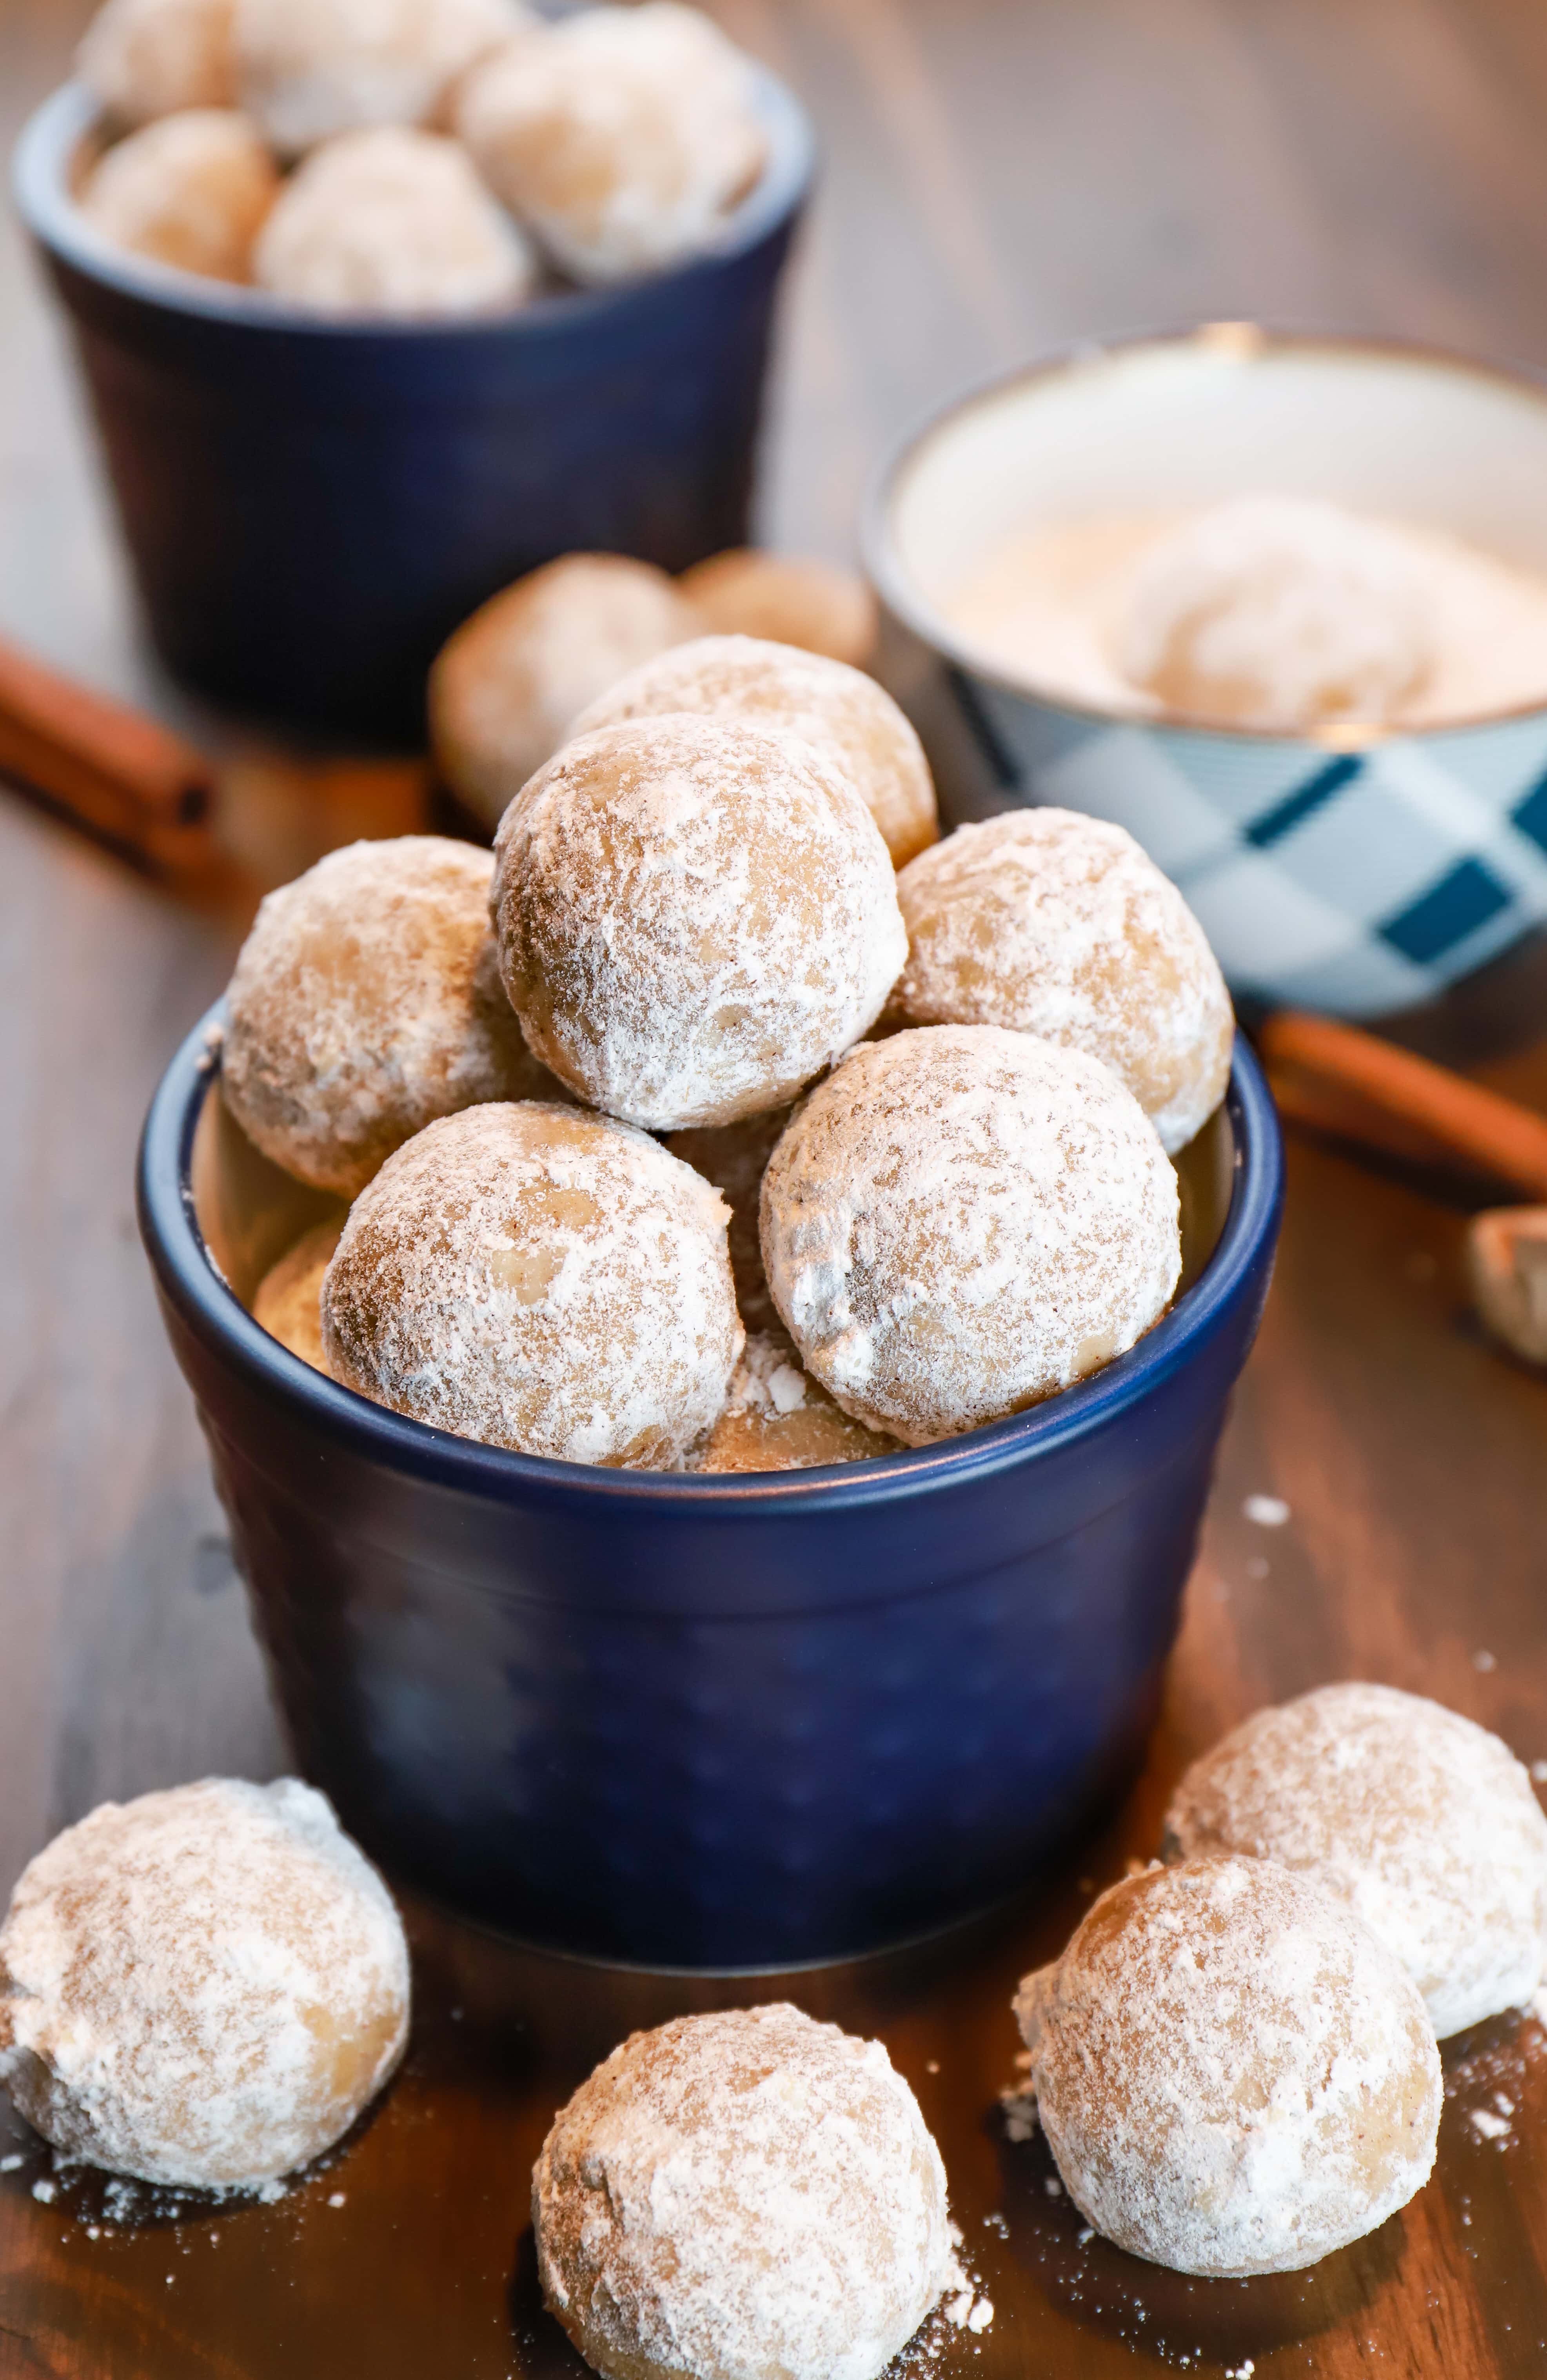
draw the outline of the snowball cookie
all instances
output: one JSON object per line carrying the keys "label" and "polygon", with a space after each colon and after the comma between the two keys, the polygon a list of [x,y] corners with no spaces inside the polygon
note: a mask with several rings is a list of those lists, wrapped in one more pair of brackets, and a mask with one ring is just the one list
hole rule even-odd
{"label": "snowball cookie", "polygon": [[1468,1226],[1466,1251],[1469,1281],[1480,1318],[1492,1334],[1528,1363],[1547,1364],[1547,1206],[1494,1208],[1475,1216]]}
{"label": "snowball cookie", "polygon": [[907,2082],[893,2070],[884,2047],[782,2005],[680,2018],[629,2038],[599,2066],[555,2118],[533,2170],[532,2206],[539,2267],[546,2302],[585,2360],[608,2380],[874,2380],[956,2279],[943,2162]]}
{"label": "snowball cookie", "polygon": [[1093,1903],[1058,1961],[1023,1980],[1014,2009],[1029,2050],[1039,2115],[1067,2192],[1090,2226],[1133,2254],[1183,2272],[1219,2278],[1300,2269],[1373,2230],[1419,2190],[1432,2168],[1442,2102],[1441,2063],[1421,1998],[1392,1952],[1315,1884],[1262,1861],[1224,1858],[1150,1870],[1113,1887]]}
{"label": "snowball cookie", "polygon": [[739,1311],[748,1329],[757,1331],[780,1329],[763,1270],[760,1232],[761,1187],[767,1161],[789,1120],[789,1108],[781,1107],[721,1126],[674,1133],[667,1141],[672,1152],[695,1168],[719,1189],[730,1210],[729,1250]]}
{"label": "snowball cookie", "polygon": [[1336,719],[1386,721],[1418,692],[1437,661],[1438,625],[1426,596],[1420,563],[1396,533],[1329,503],[1260,495],[1222,504],[1156,540],[1135,567],[1118,632],[1118,664],[1129,679],[1174,711],[1228,723],[1292,733]]}
{"label": "snowball cookie", "polygon": [[251,1309],[254,1319],[293,1354],[324,1374],[328,1369],[323,1343],[320,1307],[321,1284],[342,1232],[341,1220],[320,1223],[305,1233],[266,1273],[254,1294]]}
{"label": "snowball cookie", "polygon": [[845,1409],[871,1427],[919,1446],[1016,1414],[1094,1371],[1131,1346],[1163,1312],[1181,1274],[1177,1180],[1138,1102],[1099,1058],[990,1026],[913,1029],[853,1050],[798,1111],[769,1161],[761,1189],[761,1247],[771,1295],[808,1368]]}
{"label": "snowball cookie", "polygon": [[76,54],[79,76],[101,104],[122,124],[135,127],[179,111],[229,108],[235,97],[231,48],[233,0],[107,0],[91,22]]}
{"label": "snowball cookie", "polygon": [[615,555],[575,553],[537,569],[493,597],[457,629],[437,657],[429,680],[429,715],[436,759],[446,783],[476,815],[493,828],[515,795],[563,741],[574,714],[639,663],[698,634],[700,624],[665,573],[646,563]]}
{"label": "snowball cookie", "polygon": [[535,261],[521,235],[484,188],[463,152],[451,140],[428,132],[388,127],[344,134],[318,148],[291,177],[265,225],[254,252],[254,279],[271,294],[323,312],[401,316],[457,316],[517,305],[531,291]]}
{"label": "snowball cookie", "polygon": [[797,1352],[784,1331],[778,1328],[749,1337],[727,1391],[725,1408],[706,1439],[686,1458],[685,1469],[706,1474],[740,1474],[810,1468],[878,1457],[901,1451],[897,1440],[870,1430],[841,1410],[800,1366]]}
{"label": "snowball cookie", "polygon": [[322,1290],[323,1337],[329,1368],[338,1380],[401,1414],[470,1439],[573,1462],[642,1468],[668,1468],[715,1420],[742,1343],[725,1245],[726,1209],[713,1188],[643,1133],[553,1103],[485,1105],[434,1123],[389,1160],[354,1205]]}
{"label": "snowball cookie", "polygon": [[469,75],[457,94],[455,126],[490,186],[541,241],[560,269],[580,283],[606,284],[661,268],[713,242],[726,212],[759,178],[768,152],[749,63],[700,10],[667,0],[644,0],[644,6],[585,7],[539,37],[514,40]]}
{"label": "snowball cookie", "polygon": [[457,79],[481,57],[534,22],[519,0],[235,0],[232,45],[240,103],[281,153],[293,157],[340,133],[372,127],[426,125],[439,118]]}
{"label": "snowball cookie", "polygon": [[303,1181],[349,1198],[369,1180],[385,1157],[433,1118],[483,1100],[557,1094],[551,1078],[530,1058],[500,983],[487,915],[491,856],[448,838],[410,836],[354,844],[330,854],[293,883],[265,896],[229,986],[222,1073],[226,1104],[260,1150]]}
{"label": "snowball cookie", "polygon": [[275,201],[281,182],[269,152],[243,117],[229,110],[197,109],[161,117],[108,149],[92,169],[79,195],[80,212],[97,233],[115,247],[190,273],[239,284],[250,279],[254,243]]}
{"label": "snowball cookie", "polygon": [[326,1798],[292,1778],[266,1786],[214,1778],[99,1808],[55,1838],[23,1871],[0,1935],[0,2076],[23,2116],[62,2153],[152,2183],[189,2188],[254,2187],[303,2165],[337,2141],[394,2071],[407,2041],[410,1973],[402,1926],[384,1881],[340,1828]]}
{"label": "snowball cookie", "polygon": [[1233,1011],[1223,977],[1201,928],[1179,892],[1123,828],[1049,808],[1013,810],[960,829],[911,862],[898,877],[898,895],[909,936],[909,958],[893,997],[892,1012],[911,1025],[993,1024],[1090,1050],[1111,1065],[1150,1116],[1167,1152],[1181,1149],[1218,1105],[1227,1087],[1234,1035]]}
{"label": "snowball cookie", "polygon": [[1188,1858],[1228,1852],[1266,1859],[1308,1874],[1355,1912],[1400,1961],[1425,2000],[1435,2033],[1442,2039],[1533,1996],[1547,1963],[1547,1825],[1526,1769],[1498,1737],[1437,1703],[1383,1685],[1353,1682],[1327,1685],[1285,1706],[1259,1711],[1187,1770],[1166,1817],[1167,1852]]}
{"label": "snowball cookie", "polygon": [[907,951],[891,865],[876,826],[834,755],[786,733],[737,719],[643,717],[576,738],[533,778],[506,812],[495,843],[494,915],[503,978],[531,1050],[592,1105],[659,1131],[719,1123],[783,1104],[876,1020]]}
{"label": "snowball cookie", "polygon": [[938,836],[934,786],[919,738],[899,708],[873,679],[836,661],[749,637],[717,637],[698,639],[631,672],[572,722],[571,734],[665,712],[695,712],[785,729],[835,750],[876,820],[895,867],[900,867]]}
{"label": "snowball cookie", "polygon": [[874,648],[879,625],[875,600],[865,581],[855,572],[823,560],[741,548],[725,551],[688,569],[677,585],[713,633],[745,635],[816,652],[856,667],[863,666]]}

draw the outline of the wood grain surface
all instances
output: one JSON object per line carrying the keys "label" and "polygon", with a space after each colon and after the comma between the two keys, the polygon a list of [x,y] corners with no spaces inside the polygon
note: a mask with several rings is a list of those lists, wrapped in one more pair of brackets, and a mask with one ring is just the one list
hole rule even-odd
{"label": "wood grain surface", "polygon": [[[1007,2144],[993,2109],[1016,2050],[1005,2000],[1021,1968],[1055,1951],[1091,1888],[1153,1847],[1165,1791],[1184,1761],[1254,1705],[1346,1674],[1431,1692],[1547,1760],[1543,1600],[1547,1383],[1489,1350],[1468,1314],[1458,1259],[1467,1193],[1456,1183],[1297,1139],[1279,1278],[1236,1406],[1150,1771],[1117,1825],[1010,1917],[907,1957],[774,1982],[813,2010],[883,2034],[941,2136],[972,2264],[997,2313],[982,2338],[937,2330],[914,2367],[948,2375],[1116,2374],[1145,2369],[1504,2380],[1547,2371],[1547,2041],[1532,2023],[1502,2022],[1456,2046],[1435,2180],[1375,2239],[1303,2276],[1243,2287],[1182,2282],[1082,2239],[1039,2143]],[[765,527],[774,541],[845,554],[863,484],[886,447],[920,411],[975,376],[1076,339],[1218,316],[1402,333],[1547,366],[1547,15],[1517,0],[720,0],[726,27],[800,85],[822,124],[828,162],[790,309],[768,455]],[[52,1831],[95,1803],[213,1770],[273,1775],[283,1757],[187,1395],[163,1342],[130,1213],[133,1142],[161,1064],[227,974],[240,920],[183,907],[23,803],[0,796],[0,1891]],[[578,2374],[579,2367],[537,2305],[524,2204],[530,2159],[554,2106],[629,2024],[761,1989],[614,1975],[524,1955],[417,1910],[418,2015],[410,2065],[359,2138],[276,2206],[225,2212],[109,2199],[99,2179],[59,2180],[22,2127],[1,2116],[0,2374],[167,2380]],[[0,226],[0,632],[202,736],[213,725],[171,693],[145,655],[58,330],[10,225]],[[0,134],[59,78],[84,12],[75,0],[0,0]],[[1547,1049],[1526,1031],[1491,1080],[1547,1108]],[[1257,1493],[1284,1499],[1289,1519],[1265,1529],[1242,1510]],[[1497,2141],[1468,2117],[1511,2107]]]}

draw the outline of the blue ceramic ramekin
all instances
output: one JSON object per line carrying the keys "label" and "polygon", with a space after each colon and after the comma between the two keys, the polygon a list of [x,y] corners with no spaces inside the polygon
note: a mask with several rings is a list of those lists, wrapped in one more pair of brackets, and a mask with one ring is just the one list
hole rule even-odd
{"label": "blue ceramic ramekin", "polygon": [[344,1823],[391,1871],[503,1930],[571,1951],[653,1965],[753,1969],[853,1955],[952,1921],[1011,1891],[1130,1779],[1154,1716],[1230,1391],[1252,1342],[1268,1283],[1282,1201],[1282,1152],[1274,1111],[1253,1055],[1239,1042],[1226,1107],[1183,1162],[1184,1213],[1212,1208],[1214,1245],[1171,1312],[1137,1347],[1090,1381],[1009,1422],[881,1462],[800,1473],[710,1477],[594,1469],[511,1453],[446,1435],[377,1407],[308,1368],[257,1326],[215,1265],[244,1288],[306,1220],[296,1191],[243,1140],[219,1100],[219,1009],[183,1044],[150,1109],[140,1161],[139,1214],[173,1347],[195,1396],[273,1680],[302,1772],[332,1796]]}
{"label": "blue ceramic ramekin", "polygon": [[31,118],[15,152],[15,196],[68,318],[152,638],[172,672],[214,698],[286,722],[383,741],[421,733],[424,676],[439,644],[480,602],[525,571],[573,549],[617,551],[676,570],[746,538],[776,287],[814,170],[810,119],[784,86],[760,67],[756,92],[770,139],[769,164],[713,249],[646,279],[609,290],[549,296],[514,312],[453,322],[339,321],[116,252],[92,233],[71,200],[71,176],[94,131],[94,103],[74,83],[56,91]]}
{"label": "blue ceramic ramekin", "polygon": [[1260,491],[1321,497],[1454,536],[1547,576],[1547,388],[1464,359],[1394,345],[1270,334],[1246,324],[1215,324],[1190,334],[1091,349],[1008,376],[944,409],[908,440],[880,478],[865,523],[866,557],[883,602],[883,674],[920,730],[952,824],[1021,804],[1054,804],[1113,820],[1129,830],[1186,893],[1239,1001],[1261,1006],[1291,1004],[1398,1026],[1437,1027],[1456,986],[1511,968],[1531,1018],[1540,1011],[1539,951],[1547,919],[1547,699],[1461,726],[1405,731],[1340,726],[1298,736],[1215,727],[1093,707],[970,649],[949,623],[952,585],[1017,531],[1100,516],[1164,515]]}

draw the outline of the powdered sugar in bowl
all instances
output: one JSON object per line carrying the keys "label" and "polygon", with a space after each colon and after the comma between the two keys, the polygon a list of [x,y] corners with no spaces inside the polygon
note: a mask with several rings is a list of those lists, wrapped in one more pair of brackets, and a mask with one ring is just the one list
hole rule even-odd
{"label": "powdered sugar in bowl", "polygon": [[[1238,322],[1078,355],[1012,376],[944,410],[893,460],[870,511],[867,559],[884,602],[884,676],[924,736],[947,816],[959,822],[1024,803],[1066,807],[1125,825],[1177,883],[1203,927],[1238,1000],[1468,1030],[1536,1009],[1547,898],[1547,403],[1531,382],[1426,350],[1274,334]],[[1311,574],[1330,599],[1311,622],[1295,598]]]}
{"label": "powdered sugar in bowl", "polygon": [[1006,1421],[882,1459],[794,1472],[700,1474],[602,1469],[473,1443],[366,1402],[297,1359],[253,1320],[246,1305],[271,1262],[329,1207],[260,1155],[225,1108],[217,1009],[185,1041],[153,1099],[141,1148],[139,1214],[173,1346],[197,1401],[256,1622],[301,1772],[328,1793],[347,1828],[391,1872],[509,1933],[574,1951],[652,1965],[761,1968],[851,1955],[949,1923],[1014,1890],[1127,1784],[1152,1723],[1228,1399],[1261,1316],[1279,1220],[1283,1160],[1272,1105],[1250,1051],[1238,1045],[1227,1100],[1180,1159],[1185,1271],[1175,1305],[1139,1343],[1088,1380]]}

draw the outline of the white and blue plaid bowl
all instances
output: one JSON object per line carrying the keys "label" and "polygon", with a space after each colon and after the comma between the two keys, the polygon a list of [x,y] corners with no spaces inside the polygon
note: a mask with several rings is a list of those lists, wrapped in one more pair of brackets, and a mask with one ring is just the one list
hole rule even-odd
{"label": "white and blue plaid bowl", "polygon": [[1419,349],[1276,335],[1233,324],[1092,352],[1020,373],[956,403],[913,437],[883,474],[866,518],[867,561],[883,605],[882,672],[924,737],[950,824],[1023,804],[1054,804],[1121,823],[1176,881],[1202,923],[1236,996],[1249,1005],[1296,1005],[1366,1021],[1416,1014],[1509,952],[1541,946],[1547,912],[1547,650],[1541,706],[1456,727],[1403,732],[1347,727],[1297,737],[1102,712],[1007,675],[956,638],[939,608],[942,592],[1014,531],[1103,514],[1190,507],[1256,491],[1320,496],[1462,537],[1504,559],[1547,573],[1547,394],[1528,381]]}

